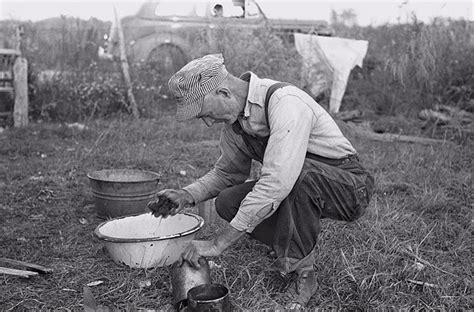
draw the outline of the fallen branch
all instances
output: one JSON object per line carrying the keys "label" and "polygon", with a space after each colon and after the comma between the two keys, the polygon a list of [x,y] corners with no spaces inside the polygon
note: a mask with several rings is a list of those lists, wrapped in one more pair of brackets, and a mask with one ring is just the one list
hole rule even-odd
{"label": "fallen branch", "polygon": [[342,111],[334,114],[334,118],[339,120],[346,121],[350,121],[355,119],[359,119],[363,115],[361,111],[359,110],[353,110],[349,111]]}
{"label": "fallen branch", "polygon": [[443,125],[452,124],[457,125],[472,124],[474,121],[474,114],[460,109],[456,107],[452,107],[444,105],[436,105],[434,109],[427,109],[421,110],[418,114],[418,118],[428,121],[435,121],[436,124]]}
{"label": "fallen branch", "polygon": [[388,142],[400,142],[415,143],[427,145],[440,144],[444,144],[451,143],[450,141],[425,138],[420,137],[397,134],[385,133],[382,134],[362,129],[354,125],[350,124],[340,121],[336,121],[342,131],[350,135],[361,136],[372,140]]}
{"label": "fallen branch", "polygon": [[423,109],[425,110],[421,110],[418,114],[418,118],[422,120],[434,120],[438,123],[442,124],[446,124],[450,123],[452,119],[448,114],[430,109]]}
{"label": "fallen branch", "polygon": [[434,107],[440,111],[443,111],[448,112],[451,116],[455,116],[460,119],[462,120],[460,121],[472,123],[474,120],[474,114],[472,113],[458,108],[445,105],[436,105],[438,106]]}
{"label": "fallen branch", "polygon": [[389,142],[394,142],[398,141],[399,142],[418,143],[427,145],[436,144],[442,144],[447,143],[447,141],[427,138],[417,137],[413,136],[401,135],[386,133],[380,134],[367,131],[363,131],[362,134],[370,139],[375,140]]}
{"label": "fallen branch", "polygon": [[439,271],[457,278],[459,278],[459,276],[444,270],[434,265],[427,261],[422,259],[413,253],[405,249],[400,250],[405,254],[409,256],[414,257],[417,261],[421,263],[429,266]]}
{"label": "fallen branch", "polygon": [[2,267],[0,267],[0,273],[9,275],[22,277],[24,278],[28,278],[32,276],[36,276],[40,274],[39,273],[30,271],[14,269]]}
{"label": "fallen branch", "polygon": [[433,288],[439,288],[439,286],[431,283],[424,282],[413,280],[408,279],[407,281],[414,284],[422,286],[425,286]]}
{"label": "fallen branch", "polygon": [[0,258],[0,262],[1,262],[13,265],[24,267],[37,272],[42,273],[49,273],[53,272],[53,270],[49,268],[44,267],[40,265],[35,264],[7,258],[1,257]]}

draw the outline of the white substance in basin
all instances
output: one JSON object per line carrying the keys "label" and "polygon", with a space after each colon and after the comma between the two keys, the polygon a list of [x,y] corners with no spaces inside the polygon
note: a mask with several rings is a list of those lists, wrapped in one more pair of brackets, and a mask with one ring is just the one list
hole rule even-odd
{"label": "white substance in basin", "polygon": [[141,239],[163,237],[186,232],[198,226],[199,220],[189,215],[179,214],[165,218],[155,217],[150,213],[137,216],[126,217],[108,222],[99,229],[100,234],[111,238],[132,239]]}

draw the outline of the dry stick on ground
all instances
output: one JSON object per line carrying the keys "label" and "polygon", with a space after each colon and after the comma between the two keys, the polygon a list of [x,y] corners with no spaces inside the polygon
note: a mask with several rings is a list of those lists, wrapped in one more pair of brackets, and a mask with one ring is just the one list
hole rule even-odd
{"label": "dry stick on ground", "polygon": [[439,288],[439,286],[434,284],[423,282],[412,280],[408,280],[406,281],[416,285],[424,286],[434,288]]}
{"label": "dry stick on ground", "polygon": [[387,133],[381,134],[361,129],[358,127],[341,121],[337,121],[337,123],[344,133],[351,133],[352,135],[361,136],[372,140],[388,142],[393,142],[400,141],[398,142],[416,143],[429,145],[436,144],[452,144],[449,141],[432,139],[412,136],[402,135]]}
{"label": "dry stick on ground", "polygon": [[135,118],[139,118],[139,114],[136,102],[134,97],[129,70],[129,66],[126,57],[125,47],[125,43],[123,31],[121,26],[121,22],[118,16],[115,6],[114,7],[114,12],[118,35],[120,52],[120,56],[122,72],[124,80],[127,90],[127,95],[132,111],[132,113]]}
{"label": "dry stick on ground", "polygon": [[24,267],[39,273],[52,273],[53,271],[52,269],[44,267],[40,265],[21,261],[18,260],[1,257],[0,258],[0,263],[5,263],[19,266]]}
{"label": "dry stick on ground", "polygon": [[2,267],[0,267],[0,274],[4,274],[22,277],[24,278],[28,278],[32,276],[36,276],[40,273],[30,271],[14,269]]}
{"label": "dry stick on ground", "polygon": [[454,274],[444,270],[434,265],[427,261],[422,259],[418,256],[411,252],[405,249],[402,249],[402,252],[405,254],[414,258],[419,262],[423,264],[427,265],[443,273],[453,276],[453,277],[460,278],[460,277]]}
{"label": "dry stick on ground", "polygon": [[439,288],[439,286],[431,283],[424,282],[408,279],[407,281],[414,284],[422,286],[425,286],[433,288]]}
{"label": "dry stick on ground", "polygon": [[350,121],[356,119],[361,118],[363,114],[360,110],[353,110],[349,111],[342,111],[334,114],[333,118],[343,121]]}

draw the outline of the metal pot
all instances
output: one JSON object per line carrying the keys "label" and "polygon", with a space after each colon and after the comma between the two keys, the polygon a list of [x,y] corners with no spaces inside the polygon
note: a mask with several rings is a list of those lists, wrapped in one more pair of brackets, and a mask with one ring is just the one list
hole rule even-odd
{"label": "metal pot", "polygon": [[228,289],[224,285],[218,284],[203,284],[205,285],[200,285],[193,288],[188,291],[188,304],[187,311],[192,312],[230,312],[231,308]]}
{"label": "metal pot", "polygon": [[171,280],[173,293],[174,303],[178,310],[182,307],[184,307],[188,305],[187,299],[188,291],[194,287],[205,284],[211,284],[210,272],[210,268],[208,262],[204,257],[199,259],[200,268],[198,269],[193,268],[187,261],[184,261],[180,267],[176,262],[171,268]]}
{"label": "metal pot", "polygon": [[87,174],[95,201],[95,206],[96,212],[99,217],[104,219],[137,214],[147,212],[147,203],[154,198],[156,193],[160,176],[154,172],[141,170],[127,169],[108,169],[106,170],[95,171]]}

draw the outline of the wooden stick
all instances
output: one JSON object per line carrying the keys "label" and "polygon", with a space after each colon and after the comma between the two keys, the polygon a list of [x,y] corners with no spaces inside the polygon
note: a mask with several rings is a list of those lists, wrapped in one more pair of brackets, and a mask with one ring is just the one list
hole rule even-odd
{"label": "wooden stick", "polygon": [[424,282],[413,280],[408,279],[407,281],[409,282],[417,285],[430,287],[435,288],[439,288],[439,286],[431,283]]}
{"label": "wooden stick", "polygon": [[14,127],[22,127],[27,126],[28,122],[28,95],[27,72],[27,67],[28,67],[26,58],[20,56],[16,58],[13,68],[14,76],[14,103],[13,115],[14,119]]}
{"label": "wooden stick", "polygon": [[334,113],[334,118],[339,120],[346,121],[355,120],[353,119],[361,118],[363,114],[360,110],[353,110],[349,111],[342,111],[335,114]]}
{"label": "wooden stick", "polygon": [[52,269],[44,267],[40,265],[29,263],[17,260],[1,257],[0,258],[0,262],[6,263],[19,266],[25,267],[34,271],[41,273],[52,273],[53,271]]}
{"label": "wooden stick", "polygon": [[378,141],[391,142],[396,142],[417,143],[426,145],[441,144],[452,144],[452,142],[444,140],[440,140],[427,138],[403,135],[396,134],[386,133],[381,134],[358,128],[358,127],[346,123],[342,121],[336,120],[336,122],[344,133],[346,134],[365,137],[365,138]]}
{"label": "wooden stick", "polygon": [[40,273],[36,272],[28,271],[23,270],[13,269],[2,267],[0,267],[0,273],[10,275],[17,276],[25,278],[28,278],[32,276],[36,276]]}
{"label": "wooden stick", "polygon": [[407,255],[413,257],[419,262],[423,264],[427,265],[439,271],[457,278],[461,278],[460,277],[454,274],[444,270],[434,265],[427,261],[422,259],[418,256],[415,254],[405,249],[403,249],[402,252]]}
{"label": "wooden stick", "polygon": [[115,6],[114,7],[115,20],[116,22],[118,35],[120,51],[120,56],[122,72],[124,80],[127,90],[127,95],[132,111],[132,113],[135,118],[139,118],[139,114],[136,102],[134,97],[133,92],[129,70],[129,65],[127,61],[125,47],[125,41],[120,19],[119,18]]}

